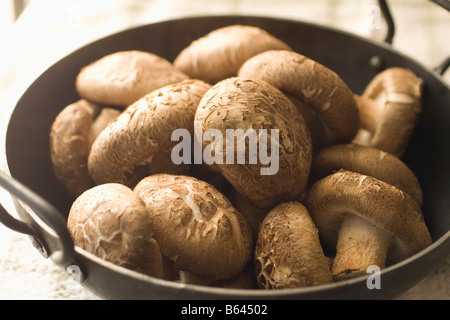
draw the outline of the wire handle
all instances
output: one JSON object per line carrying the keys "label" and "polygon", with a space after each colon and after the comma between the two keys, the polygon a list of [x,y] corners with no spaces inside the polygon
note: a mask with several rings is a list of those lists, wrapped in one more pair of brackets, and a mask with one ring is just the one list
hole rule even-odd
{"label": "wire handle", "polygon": [[20,204],[16,206],[20,215],[24,215],[30,222],[28,223],[17,219],[8,213],[3,206],[0,206],[0,222],[10,229],[30,236],[34,244],[45,257],[49,257],[57,264],[61,266],[66,267],[73,262],[74,254],[74,244],[66,226],[66,222],[62,214],[51,204],[40,196],[18,181],[0,170],[0,186],[10,193],[15,200],[20,200],[33,211],[33,212],[48,228],[43,227],[29,211]]}
{"label": "wire handle", "polygon": [[395,24],[389,7],[386,0],[378,0],[378,5],[379,3],[380,10],[384,17],[386,21],[387,25],[387,33],[384,41],[389,44],[392,44],[395,33]]}
{"label": "wire handle", "polygon": [[433,2],[437,4],[448,11],[450,11],[450,1],[448,0],[430,0]]}
{"label": "wire handle", "polygon": [[434,71],[441,75],[443,75],[449,67],[450,65],[450,56],[446,58],[441,64],[434,68]]}

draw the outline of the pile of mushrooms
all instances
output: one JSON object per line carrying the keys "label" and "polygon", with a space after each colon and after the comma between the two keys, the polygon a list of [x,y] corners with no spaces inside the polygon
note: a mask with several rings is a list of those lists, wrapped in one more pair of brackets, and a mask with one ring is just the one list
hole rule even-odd
{"label": "pile of mushrooms", "polygon": [[[194,41],[171,62],[149,52],[137,51],[114,52],[80,69],[75,85],[80,98],[60,111],[50,131],[50,154],[55,174],[74,201],[66,223],[75,245],[119,266],[165,280],[221,287],[273,289],[314,286],[365,273],[368,267],[375,265],[382,268],[411,256],[431,244],[431,237],[425,224],[421,208],[423,197],[419,180],[401,159],[420,115],[421,83],[411,71],[400,68],[386,69],[374,78],[361,95],[356,95],[334,71],[295,51],[286,43],[256,26],[231,25],[214,31]],[[236,148],[229,152],[222,140],[204,139],[211,129],[225,136],[228,130],[250,130],[269,131],[271,151],[277,155],[277,169],[271,174],[262,174],[268,163],[250,159],[250,139],[243,144],[247,151]],[[190,161],[173,162],[172,153],[178,142],[172,136],[177,129],[192,135],[191,145],[200,140],[200,154],[208,153],[215,161],[197,162],[194,148],[181,157]],[[241,163],[226,161],[240,157],[243,153],[245,162]]]}

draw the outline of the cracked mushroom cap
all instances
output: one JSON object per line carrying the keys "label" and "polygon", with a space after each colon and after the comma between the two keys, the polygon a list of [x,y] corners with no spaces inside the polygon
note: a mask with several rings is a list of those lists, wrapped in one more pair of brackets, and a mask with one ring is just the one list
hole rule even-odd
{"label": "cracked mushroom cap", "polygon": [[393,154],[399,157],[403,155],[407,147],[422,110],[421,102],[422,88],[421,81],[414,73],[409,70],[401,68],[389,68],[376,75],[368,85],[361,96],[356,96],[361,115],[361,127],[371,133],[370,138],[363,140],[357,140],[354,142],[374,147]]}
{"label": "cracked mushroom cap", "polygon": [[211,86],[203,81],[192,79],[158,89],[150,93],[127,108],[118,118],[105,128],[97,138],[92,146],[88,161],[88,171],[92,178],[97,184],[113,182],[131,185],[137,168],[150,165],[154,157],[159,153],[169,153],[176,142],[171,141],[172,132],[179,128],[187,129],[193,136],[194,118],[199,101],[204,94]]}
{"label": "cracked mushroom cap", "polygon": [[325,256],[320,243],[318,231],[304,205],[298,202],[285,202],[274,207],[265,218],[261,225],[255,251],[255,266],[259,288],[270,289],[291,288],[311,286],[333,282],[328,260]]}
{"label": "cracked mushroom cap", "polygon": [[143,201],[129,188],[120,184],[104,184],[92,188],[86,191],[75,200],[69,212],[67,226],[75,245],[105,260],[126,268],[149,275],[161,278],[163,274],[162,257],[157,243],[153,237],[154,231],[150,222],[148,211]]}
{"label": "cracked mushroom cap", "polygon": [[146,177],[137,184],[134,190],[144,201],[151,215],[151,220],[155,233],[155,238],[160,246],[162,254],[174,263],[175,270],[188,272],[199,277],[212,281],[218,281],[230,278],[241,272],[250,260],[253,248],[250,228],[243,217],[217,189],[205,182],[188,176],[159,174]]}
{"label": "cracked mushroom cap", "polygon": [[[331,248],[335,248],[338,241],[338,235],[341,222],[348,216],[354,215],[368,222],[375,227],[385,232],[390,238],[388,248],[388,258],[394,263],[402,260],[418,252],[431,244],[431,237],[424,220],[421,208],[415,200],[405,192],[378,179],[361,174],[344,170],[339,171],[316,182],[309,191],[305,203],[318,229],[322,241]],[[366,247],[365,252],[371,249]]]}
{"label": "cracked mushroom cap", "polygon": [[236,76],[240,66],[249,58],[261,52],[268,50],[292,50],[287,44],[261,29],[257,27],[242,25],[233,25],[217,29],[202,37],[192,42],[188,47],[181,51],[174,61],[174,66],[191,77],[200,79],[213,84],[229,77]]}
{"label": "cracked mushroom cap", "polygon": [[319,151],[313,160],[311,172],[312,182],[323,178],[328,175],[338,171],[342,169],[359,173],[373,177],[383,181],[400,189],[412,196],[418,203],[421,207],[423,200],[423,195],[421,186],[416,176],[410,168],[401,160],[396,156],[375,148],[354,144],[341,144],[327,147]]}
{"label": "cracked mushroom cap", "polygon": [[93,140],[106,125],[120,114],[120,111],[109,108],[101,108],[82,99],[67,106],[58,114],[53,123],[50,132],[50,153],[53,169],[57,178],[61,181],[67,191],[72,197],[76,198],[84,191],[94,186],[94,184],[88,173],[87,166],[87,161]]}
{"label": "cracked mushroom cap", "polygon": [[238,73],[239,77],[264,80],[289,95],[299,100],[311,108],[320,119],[325,127],[322,131],[333,136],[316,139],[328,142],[350,142],[356,134],[359,127],[359,110],[352,92],[341,78],[332,70],[296,52],[283,50],[270,50],[259,54],[247,60],[241,67]]}
{"label": "cracked mushroom cap", "polygon": [[125,108],[153,90],[171,84],[185,80],[189,77],[175,68],[170,62],[163,58],[154,54],[148,52],[133,50],[128,51],[121,51],[109,54],[95,61],[81,69],[76,79],[76,88],[79,95],[85,99],[99,104],[119,106]]}
{"label": "cracked mushroom cap", "polygon": [[[281,201],[298,199],[306,187],[312,159],[312,145],[309,130],[303,118],[292,102],[283,93],[273,86],[263,81],[235,77],[221,81],[208,90],[200,102],[194,120],[202,126],[195,126],[195,134],[198,140],[203,142],[203,153],[214,153],[215,160],[213,164],[239,193],[244,196],[256,206],[261,208],[270,207]],[[223,139],[223,143],[215,141],[210,142],[204,138],[210,130],[219,131]],[[265,146],[272,161],[267,165],[261,159],[261,155]],[[237,139],[225,138],[230,131],[236,135]],[[258,147],[259,156],[252,152],[252,147]],[[261,139],[263,132],[267,132],[267,140]],[[254,162],[251,161],[250,153],[254,156]]]}

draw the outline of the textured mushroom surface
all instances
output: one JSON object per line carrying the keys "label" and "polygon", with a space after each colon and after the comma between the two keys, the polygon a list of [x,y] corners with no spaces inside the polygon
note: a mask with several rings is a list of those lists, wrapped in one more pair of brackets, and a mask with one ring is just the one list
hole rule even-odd
{"label": "textured mushroom surface", "polygon": [[313,182],[341,169],[356,172],[376,178],[396,187],[411,195],[421,206],[423,201],[423,195],[421,186],[416,176],[410,168],[401,160],[396,156],[375,148],[354,144],[341,144],[327,147],[319,151],[313,160],[311,174]]}
{"label": "textured mushroom surface", "polygon": [[261,225],[255,252],[255,266],[258,284],[262,289],[274,289],[304,287],[329,283],[333,281],[328,260],[325,256],[320,243],[318,231],[305,206],[298,202],[286,202],[278,205],[271,210]]}
{"label": "textured mushroom surface", "polygon": [[91,148],[92,142],[101,130],[106,127],[107,123],[120,114],[119,111],[109,108],[101,108],[82,99],[67,106],[58,114],[53,123],[50,132],[50,153],[53,169],[57,178],[58,178],[71,196],[75,198],[88,189],[94,186],[94,184],[88,173],[87,164],[88,156]]}
{"label": "textured mushroom surface", "polygon": [[308,193],[305,203],[318,229],[322,241],[331,248],[335,248],[341,223],[347,215],[355,215],[369,222],[374,226],[392,236],[388,253],[391,262],[398,262],[418,252],[431,244],[431,237],[424,220],[421,208],[415,200],[405,192],[378,179],[350,171],[341,170],[322,179],[312,186]]}
{"label": "textured mushroom surface", "polygon": [[192,42],[188,47],[181,51],[174,61],[174,66],[188,75],[193,78],[197,78],[208,82],[212,84],[229,77],[236,76],[240,66],[249,58],[263,51],[274,49],[292,50],[287,44],[258,27],[241,25],[232,25],[214,30],[208,34]]}
{"label": "textured mushroom surface", "polygon": [[75,245],[101,258],[126,268],[149,275],[157,277],[163,277],[162,257],[157,243],[153,237],[153,230],[150,221],[150,216],[144,202],[129,188],[120,184],[104,184],[92,188],[86,191],[77,198],[72,206],[68,217],[67,226]]}
{"label": "textured mushroom surface", "polygon": [[370,132],[370,139],[355,141],[361,144],[372,146],[401,157],[405,151],[410,140],[421,113],[422,107],[421,103],[422,87],[421,81],[414,73],[409,70],[401,68],[389,68],[377,74],[367,86],[364,91],[361,97],[357,97],[358,105],[361,111],[361,120],[362,128]]}
{"label": "textured mushroom surface", "polygon": [[262,222],[270,210],[271,209],[265,208],[259,208],[252,204],[247,198],[243,196],[233,188],[230,188],[226,194],[228,198],[237,209],[245,218],[249,224],[250,228],[251,228],[254,241],[256,242],[258,235],[260,226]]}
{"label": "textured mushroom surface", "polygon": [[129,51],[121,51],[109,54],[101,58],[82,68],[76,79],[76,88],[80,96],[90,101],[100,104],[119,106],[124,107],[128,106],[155,89],[185,80],[189,77],[175,68],[170,62],[163,58],[154,54],[148,52],[133,50]]}
{"label": "textured mushroom surface", "polygon": [[[200,141],[209,129],[221,131],[222,137],[227,136],[227,131],[255,132],[257,138],[261,137],[261,129],[265,129],[267,134],[267,144],[260,140],[255,141],[259,151],[265,144],[269,151],[274,143],[279,150],[270,156],[278,163],[278,170],[272,174],[262,174],[260,169],[269,167],[258,158],[254,163],[250,162],[251,141],[243,135],[245,148],[239,148],[238,142],[223,138],[223,145],[217,142],[218,147],[224,151],[221,156],[217,151],[215,156],[223,163],[217,161],[213,164],[233,186],[238,192],[252,202],[257,207],[270,207],[283,200],[296,200],[306,187],[312,159],[312,145],[309,130],[303,118],[292,102],[280,91],[271,85],[261,80],[252,80],[234,77],[221,81],[208,90],[200,102],[195,118],[201,125],[201,132],[195,127],[196,138]],[[211,143],[203,139],[203,149],[210,147]],[[240,164],[237,160],[245,154],[245,162]],[[230,140],[234,154],[230,152]],[[233,161],[228,161],[230,154]],[[275,136],[272,132],[279,132]]]}
{"label": "textured mushroom surface", "polygon": [[156,239],[164,256],[174,262],[175,269],[179,271],[185,271],[202,278],[212,281],[224,280],[237,275],[250,261],[253,247],[250,229],[245,219],[217,189],[205,182],[188,176],[160,174],[146,177],[137,184],[134,190],[144,201],[151,215],[151,222],[154,228]]}
{"label": "textured mushroom surface", "polygon": [[97,137],[107,126],[107,125],[120,115],[121,111],[120,111],[116,109],[104,107],[100,111],[93,121],[91,129],[89,135],[89,144],[91,147]]}
{"label": "textured mushroom surface", "polygon": [[341,78],[335,72],[311,59],[293,51],[279,50],[270,50],[259,54],[247,60],[241,67],[238,73],[238,77],[263,80],[273,85],[285,93],[294,97],[313,109],[326,128],[324,132],[329,132],[333,136],[319,139],[330,142],[348,142],[353,139],[359,127],[359,110],[352,92]]}
{"label": "textured mushroom surface", "polygon": [[88,160],[88,171],[92,178],[97,184],[112,182],[128,184],[133,180],[135,169],[140,166],[148,166],[157,152],[170,152],[175,143],[171,141],[172,131],[182,128],[189,130],[193,136],[194,117],[199,102],[204,93],[210,88],[209,84],[199,80],[185,80],[185,81],[158,89],[150,93],[130,106],[98,136],[91,149]]}

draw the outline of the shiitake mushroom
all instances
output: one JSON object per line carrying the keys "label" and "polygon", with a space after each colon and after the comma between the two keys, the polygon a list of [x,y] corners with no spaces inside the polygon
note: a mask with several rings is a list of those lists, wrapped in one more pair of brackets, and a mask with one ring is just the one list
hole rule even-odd
{"label": "shiitake mushroom", "polygon": [[[383,265],[386,258],[398,261],[426,247],[431,241],[420,211],[421,190],[414,176],[399,178],[402,191],[384,181],[386,174],[372,171],[380,167],[363,168],[342,163],[341,155],[359,158],[368,151],[372,160],[393,164],[401,161],[387,153],[372,148],[358,149],[353,145],[340,145],[339,157],[334,157],[337,146],[318,150],[328,145],[352,141],[360,127],[374,131],[380,129],[374,116],[366,117],[369,111],[385,105],[410,103],[413,116],[417,116],[421,85],[406,70],[394,69],[378,75],[362,96],[354,95],[338,75],[314,61],[293,51],[288,45],[258,28],[247,26],[230,26],[221,28],[194,42],[179,54],[173,65],[159,57],[141,51],[125,51],[109,55],[82,69],[75,83],[81,100],[70,108],[81,110],[81,140],[75,139],[79,154],[71,160],[81,158],[85,183],[73,194],[78,195],[69,214],[68,227],[77,245],[109,261],[136,271],[171,280],[195,279],[197,283],[224,287],[230,279],[247,279],[253,263],[257,273],[256,280],[261,288],[280,288],[310,286],[333,281],[333,277],[365,269],[367,262]],[[226,130],[279,129],[279,170],[273,175],[261,175],[262,163],[239,163],[214,163],[206,170],[196,167],[205,177],[212,173],[225,177],[235,193],[231,198],[244,200],[238,211],[227,199],[228,186],[221,192],[207,182],[181,174],[160,174],[173,169],[169,153],[173,145],[169,135],[178,128],[186,128],[201,141],[207,129],[217,129],[226,137]],[[370,230],[363,240],[380,244],[373,247],[377,259],[361,262],[345,249],[355,243],[347,239],[362,235],[358,230]],[[106,104],[126,109],[117,119],[98,134],[91,122]],[[322,251],[321,242],[337,248],[338,254],[331,264]],[[401,154],[413,128],[408,126],[405,138],[394,154]],[[335,190],[343,180],[353,184],[352,190]],[[255,212],[259,214],[250,228],[246,218]],[[389,203],[388,214],[380,218],[380,208]],[[404,76],[411,80],[406,88],[398,80]],[[388,90],[393,87],[403,89],[401,96]],[[339,167],[363,172],[340,171],[331,175]],[[255,279],[250,279],[244,286],[252,287]],[[308,181],[315,178],[312,188],[308,190]],[[55,171],[64,166],[55,162]],[[330,230],[331,226],[340,226],[341,230]],[[143,177],[136,173],[144,167]],[[313,162],[313,151],[319,152]],[[336,203],[341,210],[335,213]],[[202,153],[208,145],[201,145]],[[403,166],[400,171],[410,173]]]}

